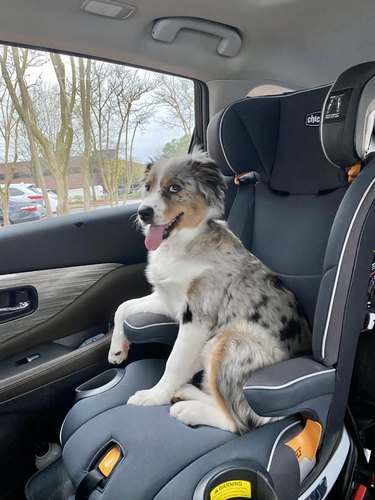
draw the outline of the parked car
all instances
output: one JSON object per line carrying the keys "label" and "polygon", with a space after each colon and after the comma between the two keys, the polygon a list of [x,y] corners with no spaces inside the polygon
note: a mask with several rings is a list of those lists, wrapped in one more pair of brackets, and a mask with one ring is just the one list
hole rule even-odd
{"label": "parked car", "polygon": [[39,211],[44,214],[45,211],[42,194],[35,192],[29,188],[26,184],[22,183],[14,183],[9,185],[9,195],[13,200],[26,203],[30,201],[35,202],[38,207]]}
{"label": "parked car", "polygon": [[[57,193],[53,190],[49,189],[47,189],[48,196],[51,208],[53,214],[56,214],[57,211],[58,199]],[[25,184],[25,186],[35,193],[41,195],[42,193],[41,189],[39,188],[34,184]],[[43,203],[44,205],[45,207],[45,203]]]}
{"label": "parked car", "polygon": [[[17,183],[12,183],[9,187],[9,192],[11,196],[20,200],[25,198],[31,200],[35,200],[45,211],[45,205],[42,193],[40,189],[33,184]],[[48,192],[52,213],[56,213],[57,209],[58,200],[57,195],[52,192]]]}
{"label": "parked car", "polygon": [[[10,197],[9,204],[9,217],[11,224],[15,224],[23,222],[38,220],[45,217],[45,212],[43,208],[34,201],[20,201]],[[0,203],[0,225],[3,225],[4,222],[2,208]]]}

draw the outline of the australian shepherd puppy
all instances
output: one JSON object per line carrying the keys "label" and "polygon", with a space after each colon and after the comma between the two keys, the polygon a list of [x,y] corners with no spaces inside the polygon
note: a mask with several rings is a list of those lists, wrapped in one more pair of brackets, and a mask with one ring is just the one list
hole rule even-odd
{"label": "australian shepherd puppy", "polygon": [[[138,211],[138,218],[145,231],[145,245],[149,251],[147,276],[154,289],[152,294],[142,298],[130,300],[120,305],[115,315],[115,325],[109,356],[110,363],[120,363],[126,358],[129,346],[124,336],[123,325],[125,318],[132,313],[147,312],[165,314],[179,322],[179,332],[161,380],[151,389],[139,391],[127,401],[132,405],[162,405],[177,401],[169,411],[173,417],[188,425],[208,425],[232,432],[243,433],[256,426],[269,422],[272,418],[260,417],[250,408],[243,394],[243,387],[254,371],[309,350],[310,334],[306,321],[300,314],[295,297],[282,284],[276,275],[246,249],[220,218],[223,212],[225,183],[217,165],[202,151],[195,149],[192,154],[171,158],[162,158],[147,166],[144,182],[144,199]],[[194,374],[202,370],[204,375],[201,389],[189,383]]]}

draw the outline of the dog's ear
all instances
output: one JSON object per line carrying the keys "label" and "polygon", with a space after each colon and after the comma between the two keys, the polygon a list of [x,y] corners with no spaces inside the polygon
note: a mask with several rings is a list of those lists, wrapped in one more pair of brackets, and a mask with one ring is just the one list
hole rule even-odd
{"label": "dog's ear", "polygon": [[145,167],[145,172],[147,172],[148,173],[151,169],[154,164],[154,160],[150,159],[149,160],[146,164]]}
{"label": "dog's ear", "polygon": [[215,162],[207,156],[204,156],[203,161],[193,160],[192,161],[191,167],[194,172],[194,176],[197,181],[199,189],[205,198],[209,206],[217,209],[219,215],[223,214],[224,206],[224,202],[226,186],[223,175]]}
{"label": "dog's ear", "polygon": [[150,172],[154,164],[154,160],[151,159],[146,163],[144,173],[142,179],[141,178],[141,183],[144,184],[147,179]]}

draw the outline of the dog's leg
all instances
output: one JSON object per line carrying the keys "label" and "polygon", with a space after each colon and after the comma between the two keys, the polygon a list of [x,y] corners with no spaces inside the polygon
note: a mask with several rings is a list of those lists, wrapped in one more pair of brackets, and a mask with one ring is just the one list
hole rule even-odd
{"label": "dog's leg", "polygon": [[189,400],[200,401],[209,404],[214,404],[212,397],[208,394],[197,387],[191,384],[186,384],[181,387],[175,391],[172,401],[175,403],[179,401],[191,401]]}
{"label": "dog's leg", "polygon": [[164,314],[169,314],[165,304],[158,296],[155,292],[148,296],[129,300],[121,304],[116,311],[114,319],[114,326],[110,348],[108,356],[108,362],[115,364],[120,364],[127,358],[129,347],[129,343],[125,336],[123,328],[123,324],[126,318],[131,314],[142,312],[148,312]]}
{"label": "dog's leg", "polygon": [[235,433],[237,430],[235,422],[225,413],[221,410],[212,397],[207,394],[203,393],[207,396],[206,401],[198,400],[176,402],[170,409],[170,415],[185,424],[190,426],[201,425],[206,425],[218,428],[227,431]]}
{"label": "dog's leg", "polygon": [[148,390],[138,391],[128,400],[128,404],[139,405],[158,405],[169,404],[176,390],[187,382],[192,376],[197,365],[197,360],[210,331],[204,329],[203,325],[196,324],[189,322],[180,326],[179,333],[171,353],[167,361],[165,371],[160,381],[152,388]]}

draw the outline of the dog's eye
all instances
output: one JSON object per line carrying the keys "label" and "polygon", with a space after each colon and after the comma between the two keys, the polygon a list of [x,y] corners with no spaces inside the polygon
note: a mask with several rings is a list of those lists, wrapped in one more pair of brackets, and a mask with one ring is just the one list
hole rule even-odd
{"label": "dog's eye", "polygon": [[170,193],[174,194],[178,193],[181,189],[178,185],[171,185],[168,190]]}
{"label": "dog's eye", "polygon": [[150,190],[150,184],[146,184],[145,187],[146,192],[149,192]]}

